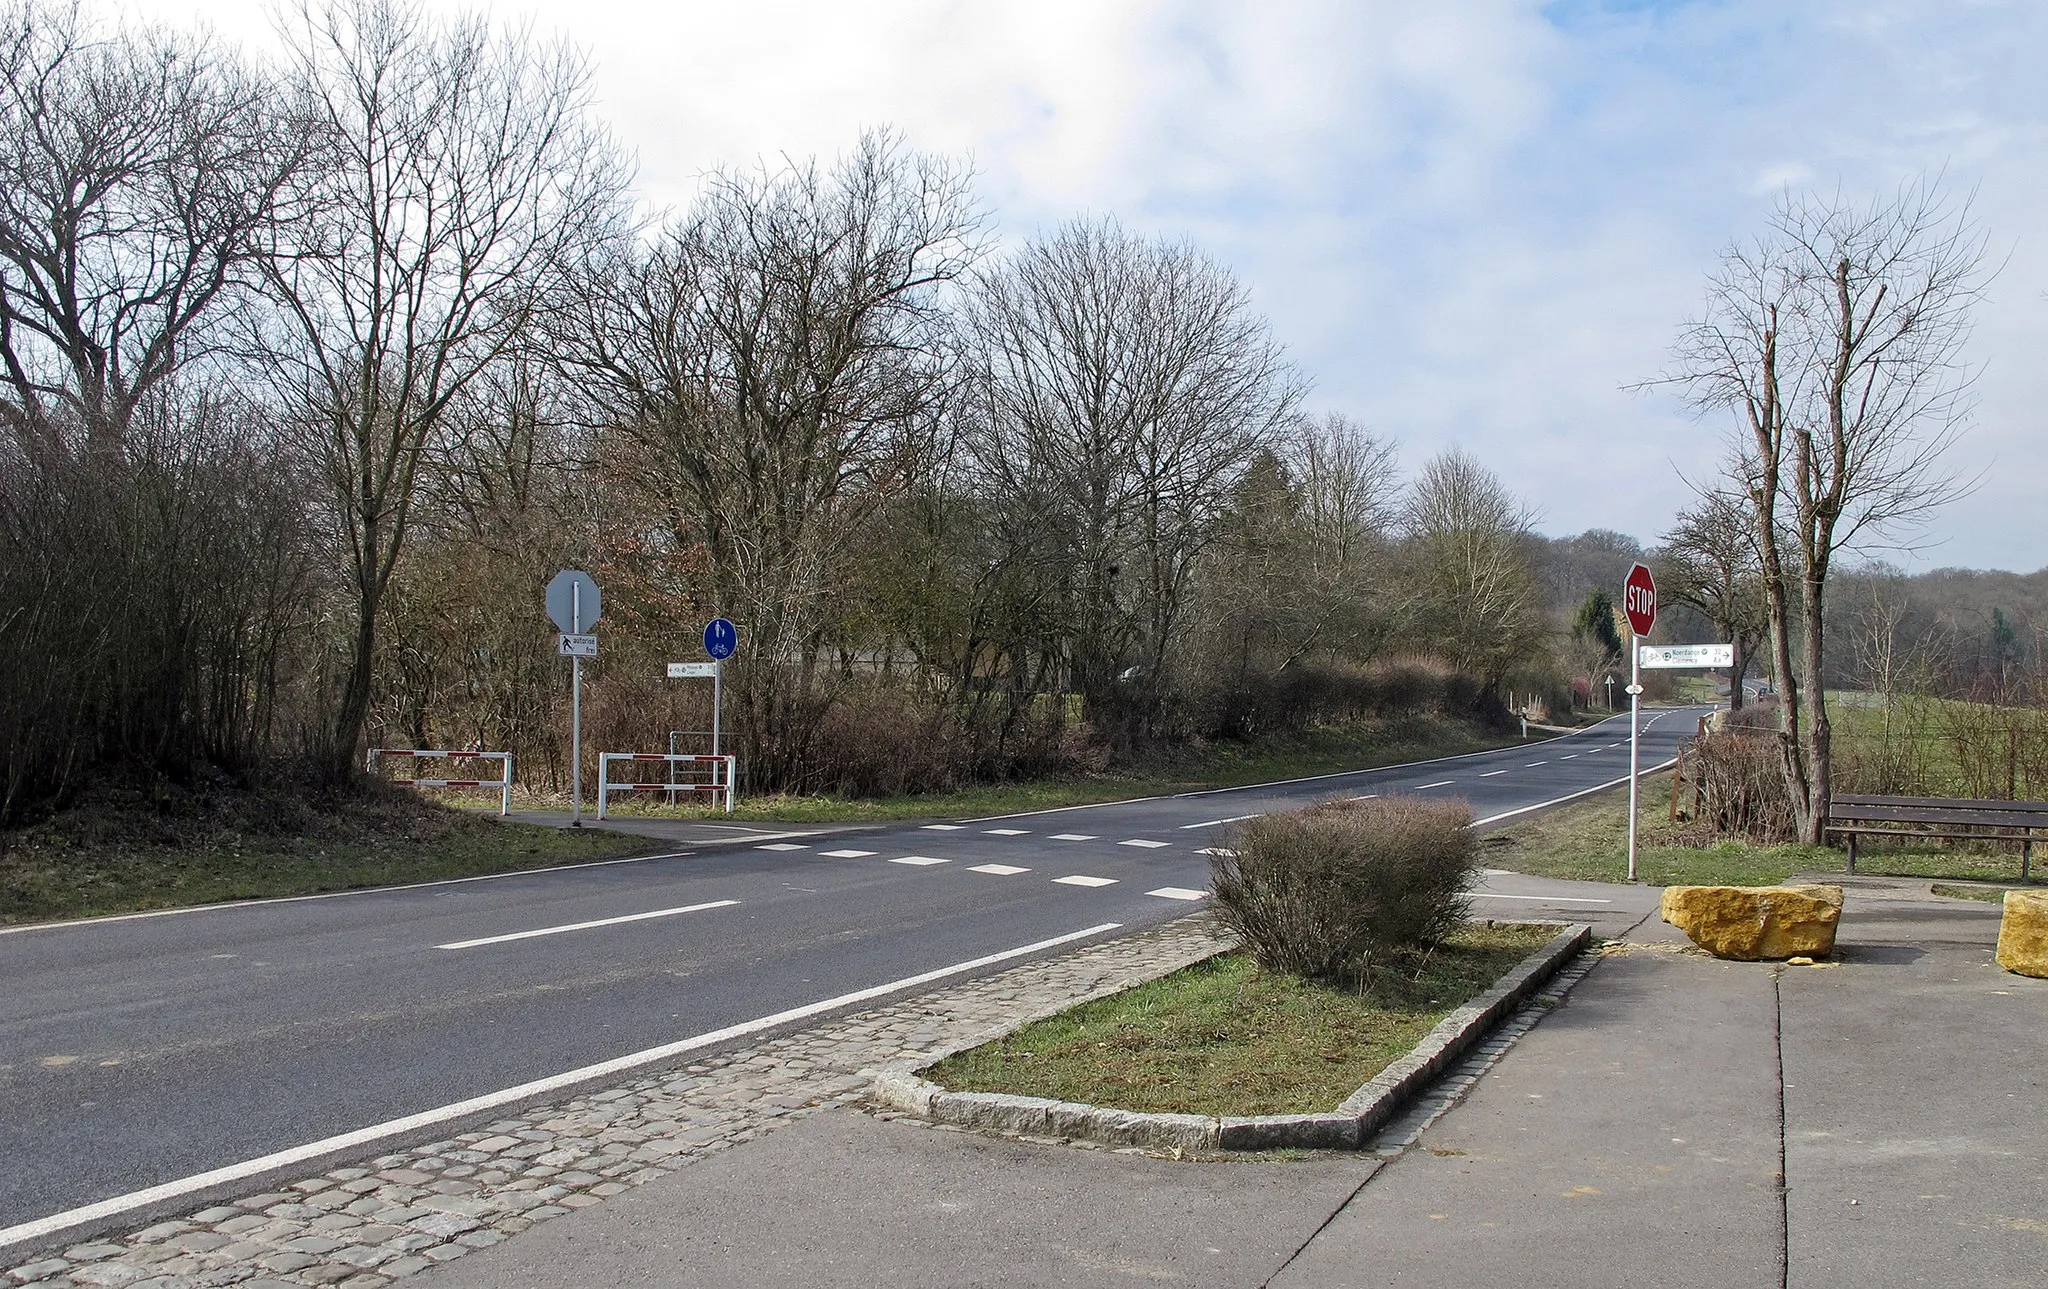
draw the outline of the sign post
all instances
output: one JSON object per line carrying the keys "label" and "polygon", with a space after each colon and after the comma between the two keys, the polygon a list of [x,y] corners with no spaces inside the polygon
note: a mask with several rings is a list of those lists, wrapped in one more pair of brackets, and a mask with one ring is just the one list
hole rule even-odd
{"label": "sign post", "polygon": [[1657,607],[1654,579],[1648,567],[1637,562],[1626,577],[1623,589],[1623,608],[1630,628],[1631,682],[1627,688],[1631,703],[1629,814],[1627,837],[1627,881],[1634,882],[1637,878],[1640,739],[1640,700],[1644,691],[1640,679],[1641,647],[1637,642],[1650,633],[1655,623]]}
{"label": "sign post", "polygon": [[549,583],[545,595],[547,611],[561,633],[558,639],[558,653],[572,658],[572,826],[581,827],[580,722],[581,691],[580,674],[582,658],[597,656],[597,638],[585,632],[600,618],[601,594],[594,580],[586,573],[576,570],[562,570]]}
{"label": "sign post", "polygon": [[712,728],[712,756],[720,755],[720,718],[722,702],[722,662],[737,650],[737,629],[731,621],[722,617],[716,617],[705,626],[703,638],[706,653],[714,660],[712,672],[714,683],[714,704]]}

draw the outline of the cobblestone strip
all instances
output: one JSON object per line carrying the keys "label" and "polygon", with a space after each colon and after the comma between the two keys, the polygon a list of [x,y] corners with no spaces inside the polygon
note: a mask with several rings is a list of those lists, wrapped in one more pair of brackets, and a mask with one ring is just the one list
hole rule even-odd
{"label": "cobblestone strip", "polygon": [[484,1125],[478,1129],[327,1172],[126,1234],[44,1252],[0,1276],[4,1286],[102,1286],[114,1289],[202,1289],[209,1286],[339,1285],[346,1289],[373,1289],[508,1238],[540,1221],[589,1206],[817,1110],[863,1099],[873,1066],[936,1059],[1091,998],[1105,996],[1211,956],[1231,942],[1202,914],[1136,935],[935,992]]}
{"label": "cobblestone strip", "polygon": [[1367,1149],[1389,1159],[1416,1145],[1422,1135],[1495,1066],[1517,1040],[1563,1002],[1566,994],[1597,964],[1603,953],[1597,949],[1582,953],[1559,970],[1531,999],[1505,1020],[1486,1040],[1472,1047],[1470,1054],[1447,1070],[1403,1112],[1395,1117],[1373,1138]]}

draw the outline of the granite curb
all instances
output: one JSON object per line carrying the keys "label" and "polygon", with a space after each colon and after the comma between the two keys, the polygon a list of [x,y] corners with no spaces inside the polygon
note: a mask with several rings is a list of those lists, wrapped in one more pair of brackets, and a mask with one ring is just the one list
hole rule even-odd
{"label": "granite curb", "polygon": [[[1331,1112],[1238,1117],[1138,1112],[1010,1094],[951,1091],[919,1075],[946,1057],[1011,1033],[1043,1016],[1008,1024],[934,1057],[871,1071],[871,1095],[883,1105],[943,1124],[1010,1135],[1078,1139],[1125,1147],[1184,1152],[1257,1151],[1280,1148],[1357,1150],[1403,1106],[1591,943],[1591,926],[1572,923],[1501,978],[1493,987],[1447,1015],[1409,1052],[1366,1083]],[[1220,947],[1190,958],[1186,966],[1228,950]],[[1092,992],[1091,999],[1120,991],[1107,988]]]}

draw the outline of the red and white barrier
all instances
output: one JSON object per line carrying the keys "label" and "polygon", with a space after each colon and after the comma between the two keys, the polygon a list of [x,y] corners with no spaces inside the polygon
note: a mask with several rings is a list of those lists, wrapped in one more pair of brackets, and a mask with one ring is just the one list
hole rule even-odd
{"label": "red and white barrier", "polygon": [[501,778],[491,780],[461,779],[395,778],[388,781],[396,784],[425,788],[499,788],[501,794],[500,817],[508,815],[513,778],[513,758],[510,752],[370,748],[366,756],[366,771],[374,775],[381,757],[417,758],[447,758],[453,760],[496,760],[502,762]]}
{"label": "red and white barrier", "polygon": [[[637,753],[601,753],[600,759],[596,818],[605,820],[609,795],[613,792],[666,792],[672,795],[682,792],[707,792],[723,795],[725,812],[732,813],[735,801],[736,756],[725,755]],[[708,778],[695,782],[611,782],[609,775],[610,764],[621,761],[650,761],[703,767]]]}

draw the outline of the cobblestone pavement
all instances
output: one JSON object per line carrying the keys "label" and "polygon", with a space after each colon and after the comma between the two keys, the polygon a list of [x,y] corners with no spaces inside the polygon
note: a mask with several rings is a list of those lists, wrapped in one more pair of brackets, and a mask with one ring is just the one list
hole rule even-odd
{"label": "cobblestone pavement", "polygon": [[862,1100],[869,1085],[861,1070],[900,1060],[934,1059],[1083,1001],[1122,990],[1212,955],[1230,942],[1199,913],[1129,937],[1009,970],[486,1124],[477,1129],[326,1172],[129,1233],[44,1251],[4,1272],[0,1285],[196,1289],[207,1286],[341,1285],[348,1289],[372,1289],[501,1241],[541,1221],[593,1204],[819,1109]]}
{"label": "cobblestone pavement", "polygon": [[[1087,999],[1108,995],[1210,956],[1230,943],[1205,915],[1195,915],[1140,934],[1010,970],[486,1124],[477,1129],[313,1176],[123,1235],[47,1250],[5,1272],[5,1286],[109,1286],[115,1289],[200,1289],[207,1286],[339,1285],[346,1289],[373,1289],[504,1240],[541,1221],[593,1204],[825,1107],[861,1102],[869,1082],[861,1071],[892,1062],[928,1060],[987,1040]],[[1591,953],[1570,964],[1537,996],[1379,1135],[1372,1148],[1387,1156],[1407,1148],[1592,966]]]}

